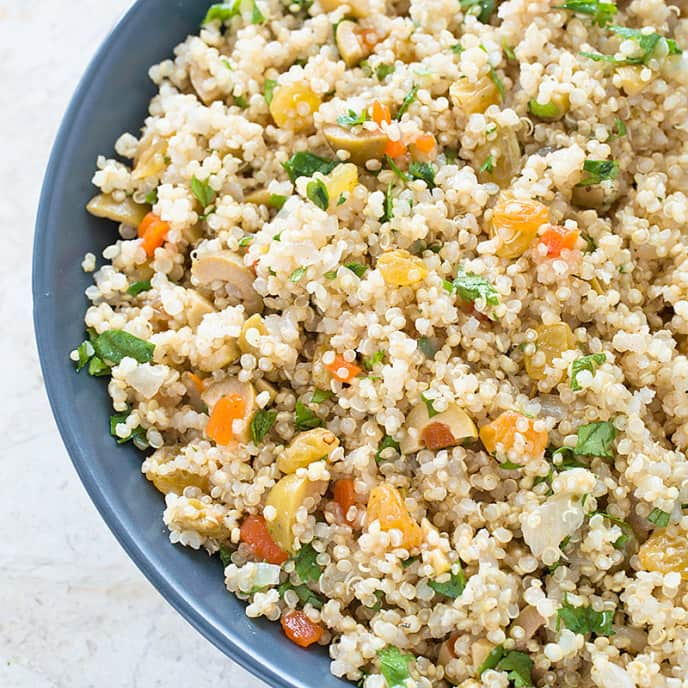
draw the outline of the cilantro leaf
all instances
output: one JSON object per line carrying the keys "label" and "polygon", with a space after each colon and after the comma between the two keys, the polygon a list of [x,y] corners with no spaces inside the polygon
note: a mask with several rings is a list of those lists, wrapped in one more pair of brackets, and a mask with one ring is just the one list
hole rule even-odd
{"label": "cilantro leaf", "polygon": [[151,289],[151,280],[143,280],[132,283],[127,289],[127,293],[132,296],[136,296],[141,293],[147,291]]}
{"label": "cilantro leaf", "polygon": [[616,430],[610,421],[601,421],[579,426],[577,433],[578,439],[574,452],[579,455],[586,456],[594,456],[606,458],[613,458],[612,446],[616,436]]}
{"label": "cilantro leaf", "polygon": [[389,448],[393,448],[398,454],[400,451],[400,447],[399,443],[390,436],[386,435],[378,446],[378,450],[375,456],[375,459],[378,464],[383,462],[388,459],[383,458],[382,455],[383,451]]}
{"label": "cilantro leaf", "polygon": [[412,179],[425,181],[429,189],[435,188],[435,171],[432,165],[427,162],[423,162],[413,161],[409,166],[409,174]]}
{"label": "cilantro leaf", "polygon": [[391,181],[388,185],[385,195],[384,206],[384,212],[382,216],[379,221],[383,223],[390,221],[393,217],[394,213],[393,208],[393,191],[394,187]]}
{"label": "cilantro leaf", "polygon": [[278,592],[280,597],[284,597],[284,593],[289,590],[293,590],[297,596],[302,605],[310,604],[312,606],[317,609],[322,609],[324,603],[323,599],[309,588],[306,584],[294,585],[287,581],[278,587]]}
{"label": "cilantro leaf", "polygon": [[578,14],[590,15],[594,24],[602,28],[609,24],[617,11],[616,3],[612,0],[594,0],[590,1],[584,0],[570,0],[562,5],[556,6],[553,9],[565,9]]}
{"label": "cilantro leaf", "polygon": [[601,612],[595,611],[591,606],[583,607],[575,607],[569,604],[565,595],[563,602],[563,606],[557,611],[557,631],[562,623],[570,630],[575,633],[582,634],[594,634],[597,636],[609,636],[614,633],[612,626],[614,615],[614,610],[605,610]]}
{"label": "cilantro leaf", "polygon": [[623,38],[635,41],[642,52],[642,56],[629,58],[625,61],[631,64],[646,64],[653,56],[658,46],[662,45],[665,49],[660,52],[670,55],[681,54],[681,50],[673,39],[669,39],[659,34],[617,25],[613,25],[608,28],[613,32]]}
{"label": "cilantro leaf", "polygon": [[207,180],[201,180],[194,176],[191,182],[191,189],[193,194],[204,209],[212,204],[216,197],[216,191],[212,188]]}
{"label": "cilantro leaf", "polygon": [[670,514],[658,508],[654,508],[648,516],[648,520],[659,527],[663,528],[667,527],[670,521]]}
{"label": "cilantro leaf", "polygon": [[90,341],[86,340],[79,345],[76,349],[78,356],[78,360],[75,361],[76,367],[76,372],[78,372],[86,366],[94,354],[95,352],[93,347]]}
{"label": "cilantro leaf", "polygon": [[490,669],[494,669],[505,654],[504,648],[500,645],[492,649],[488,655],[479,667],[477,671],[478,678],[486,671]]}
{"label": "cilantro leaf", "polygon": [[399,109],[394,117],[395,120],[400,121],[409,108],[416,100],[417,92],[419,88],[417,85],[413,85],[409,92],[405,96]]}
{"label": "cilantro leaf", "polygon": [[264,97],[266,102],[268,106],[271,104],[276,86],[278,81],[270,79],[265,79],[264,84]]}
{"label": "cilantro leaf", "polygon": [[378,656],[380,660],[380,670],[386,681],[388,688],[404,688],[406,680],[410,677],[408,665],[416,658],[411,654],[403,652],[398,648],[394,646],[388,646],[378,651]]}
{"label": "cilantro leaf", "polygon": [[323,211],[327,211],[329,204],[329,195],[327,187],[321,179],[315,179],[307,184],[306,191],[307,197],[317,206]]}
{"label": "cilantro leaf", "polygon": [[141,363],[151,362],[155,348],[154,344],[141,339],[122,330],[114,329],[106,331],[99,335],[92,341],[93,347],[98,357],[104,361],[109,361],[118,365],[124,357],[130,357]]}
{"label": "cilantro leaf", "polygon": [[241,0],[233,0],[233,2],[219,3],[214,4],[209,8],[201,25],[204,26],[213,21],[225,22],[240,14]]}
{"label": "cilantro leaf", "polygon": [[231,562],[231,557],[232,551],[225,544],[221,545],[219,550],[219,554],[223,567],[226,568]]}
{"label": "cilantro leaf", "polygon": [[497,88],[497,89],[500,94],[502,102],[504,101],[506,96],[506,92],[505,87],[503,82],[496,71],[493,66],[490,66],[489,73],[490,78],[493,82]]}
{"label": "cilantro leaf", "polygon": [[257,445],[263,440],[272,427],[277,417],[277,412],[260,409],[254,415],[250,425],[251,436],[254,444]]}
{"label": "cilantro leaf", "polygon": [[378,81],[382,82],[391,74],[395,71],[395,65],[388,65],[383,63],[379,65],[375,68],[375,74]]}
{"label": "cilantro leaf", "polygon": [[461,595],[465,589],[466,581],[464,573],[460,561],[457,568],[456,564],[452,569],[449,579],[445,581],[432,580],[428,581],[428,585],[437,593],[453,599],[455,599]]}
{"label": "cilantro leaf", "polygon": [[583,170],[586,174],[582,181],[578,182],[577,187],[595,185],[607,180],[613,180],[617,178],[619,173],[619,162],[612,160],[589,160],[585,159],[583,166]]}
{"label": "cilantro leaf", "polygon": [[508,678],[513,684],[515,688],[525,688],[533,685],[532,676],[533,661],[526,653],[517,651],[510,651],[503,656],[498,662],[495,668],[499,671],[504,671],[508,673]]}
{"label": "cilantro leaf", "polygon": [[294,560],[295,567],[295,571],[302,583],[315,582],[319,580],[322,573],[322,569],[316,560],[318,553],[311,544],[305,544],[298,552]]}
{"label": "cilantro leaf", "polygon": [[266,21],[266,17],[261,11],[256,1],[257,0],[252,0],[252,7],[251,24],[261,24]]}
{"label": "cilantro leaf", "polygon": [[491,17],[495,9],[495,0],[461,0],[460,5],[462,10],[466,13],[477,17],[480,22],[485,24],[489,23]]}
{"label": "cilantro leaf", "polygon": [[577,379],[577,375],[584,370],[594,373],[596,365],[602,365],[606,360],[606,355],[603,353],[598,353],[581,357],[573,361],[571,368],[571,373],[570,386],[572,390],[577,391],[581,390],[582,388]]}
{"label": "cilantro leaf", "polygon": [[386,352],[383,350],[378,350],[372,357],[363,359],[363,364],[364,368],[368,371],[372,371],[375,366],[383,361]]}
{"label": "cilantro leaf", "polygon": [[290,275],[289,280],[292,282],[299,282],[306,272],[308,266],[302,266],[295,269]]}
{"label": "cilantro leaf", "polygon": [[428,413],[429,418],[431,418],[438,414],[439,412],[435,410],[432,400],[426,397],[424,393],[421,396],[421,400],[425,403]]}
{"label": "cilantro leaf", "polygon": [[111,369],[102,359],[97,356],[93,356],[89,361],[88,370],[89,375],[98,377],[99,376],[106,376],[111,373]]}
{"label": "cilantro leaf", "polygon": [[324,421],[317,416],[309,407],[299,401],[296,403],[295,414],[295,424],[296,430],[302,431],[324,426]]}
{"label": "cilantro leaf", "polygon": [[126,410],[126,411],[114,414],[110,418],[110,433],[116,440],[119,445],[138,438],[145,438],[146,432],[141,426],[138,426],[132,430],[131,430],[129,435],[125,437],[120,437],[116,432],[117,425],[125,423],[130,415],[130,410]]}
{"label": "cilantro leaf", "polygon": [[320,404],[327,400],[331,399],[335,394],[329,390],[324,390],[316,388],[313,393],[311,397],[311,403]]}
{"label": "cilantro leaf", "polygon": [[385,158],[387,163],[389,167],[401,181],[408,182],[410,178],[403,172],[389,155],[386,155]]}
{"label": "cilantro leaf", "polygon": [[158,202],[158,197],[157,188],[149,192],[145,195],[144,199],[147,204],[154,205]]}
{"label": "cilantro leaf", "polygon": [[368,265],[357,263],[347,263],[343,266],[348,269],[358,276],[356,277],[362,278],[368,269]]}
{"label": "cilantro leaf", "polygon": [[484,299],[487,305],[497,306],[500,302],[499,294],[493,286],[482,276],[471,273],[466,273],[462,267],[458,270],[455,280],[445,283],[445,288],[452,293],[457,293],[464,301],[473,302],[479,299]]}
{"label": "cilantro leaf", "polygon": [[339,116],[336,122],[342,126],[349,126],[351,127],[362,124],[370,119],[367,109],[364,108],[360,114],[358,114],[353,110],[349,109],[347,114]]}
{"label": "cilantro leaf", "polygon": [[482,173],[486,172],[490,174],[494,171],[494,166],[495,162],[494,155],[490,154],[484,162],[479,169],[479,172]]}
{"label": "cilantro leaf", "polygon": [[339,163],[338,161],[330,160],[321,157],[309,152],[298,152],[293,155],[283,166],[292,182],[298,178],[304,176],[311,177],[317,172],[324,174],[329,174]]}

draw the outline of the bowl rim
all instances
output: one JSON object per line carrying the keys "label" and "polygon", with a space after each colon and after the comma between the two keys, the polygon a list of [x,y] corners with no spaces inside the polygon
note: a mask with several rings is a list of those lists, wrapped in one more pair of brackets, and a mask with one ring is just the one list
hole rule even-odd
{"label": "bowl rim", "polygon": [[34,336],[46,392],[57,427],[72,464],[89,497],[112,534],[139,570],[165,600],[193,627],[224,655],[273,688],[306,688],[301,681],[288,680],[269,664],[261,652],[241,644],[238,632],[231,629],[222,630],[209,621],[182,587],[174,585],[151,560],[138,538],[123,526],[108,497],[87,467],[87,458],[77,442],[68,407],[59,401],[57,392],[60,374],[56,367],[49,365],[50,358],[49,343],[42,335],[44,331],[43,320],[49,302],[43,298],[50,291],[44,281],[44,271],[39,268],[49,259],[44,250],[44,238],[50,230],[50,210],[58,190],[53,183],[62,164],[62,151],[69,146],[72,135],[70,123],[81,108],[91,82],[102,66],[108,53],[128,25],[136,22],[146,0],[132,0],[107,33],[88,65],[71,97],[56,134],[43,178],[35,221],[32,254],[32,288]]}

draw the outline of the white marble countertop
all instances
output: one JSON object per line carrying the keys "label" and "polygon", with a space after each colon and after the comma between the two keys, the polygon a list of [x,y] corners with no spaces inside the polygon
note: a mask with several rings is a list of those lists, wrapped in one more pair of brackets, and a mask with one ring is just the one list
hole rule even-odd
{"label": "white marble countertop", "polygon": [[0,429],[5,444],[0,451],[0,530],[4,537],[0,553],[0,684],[4,688],[144,688],[186,686],[197,688],[260,688],[265,685],[223,656],[175,613],[128,559],[94,509],[70,463],[51,416],[36,357],[31,317],[30,275],[34,217],[43,172],[59,121],[78,79],[94,51],[130,0],[0,0],[0,82],[3,92],[0,120],[3,155],[0,164],[0,223],[5,241],[0,257],[0,320],[3,324],[0,346],[3,376]]}

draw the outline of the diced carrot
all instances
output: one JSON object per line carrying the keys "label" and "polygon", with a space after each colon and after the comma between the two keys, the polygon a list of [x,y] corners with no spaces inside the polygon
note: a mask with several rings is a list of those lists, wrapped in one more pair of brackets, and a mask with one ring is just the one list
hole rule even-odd
{"label": "diced carrot", "polygon": [[354,483],[353,479],[349,478],[336,480],[333,491],[335,500],[340,507],[347,523],[350,523],[347,514],[350,508],[356,504],[355,496]]}
{"label": "diced carrot", "polygon": [[142,245],[148,256],[152,257],[158,247],[162,246],[169,231],[170,227],[168,223],[164,221],[156,214],[149,212],[143,219],[138,227],[138,237],[143,239]]}
{"label": "diced carrot", "polygon": [[263,560],[271,564],[282,565],[289,557],[288,553],[276,544],[270,535],[268,531],[266,522],[263,516],[257,515],[249,515],[243,522],[240,528],[240,537],[241,541],[248,545],[256,558]]}
{"label": "diced carrot", "polygon": [[[548,430],[536,430],[534,426],[534,420],[514,411],[505,411],[492,422],[481,427],[479,433],[483,445],[489,453],[495,454],[498,443],[502,446],[504,452],[512,452],[518,447],[523,459],[539,459],[544,455],[548,440]],[[524,430],[518,430],[519,420],[526,426]],[[517,440],[517,435],[521,436],[524,443],[520,445]]]}
{"label": "diced carrot", "polygon": [[286,636],[293,642],[301,647],[305,648],[319,641],[324,632],[322,627],[318,624],[311,621],[305,613],[299,610],[294,610],[282,616],[280,622]]}
{"label": "diced carrot", "polygon": [[543,244],[547,247],[547,256],[551,258],[555,258],[559,257],[563,249],[571,250],[574,248],[579,236],[579,230],[569,230],[560,226],[551,226],[540,237],[539,242]]}
{"label": "diced carrot", "polygon": [[400,140],[396,141],[388,140],[385,150],[385,154],[391,158],[395,158],[400,157],[406,153],[406,147],[404,143]]}
{"label": "diced carrot", "polygon": [[423,534],[421,528],[409,513],[404,500],[398,489],[387,483],[382,483],[371,490],[367,507],[367,519],[368,525],[375,520],[379,521],[380,529],[384,531],[395,529],[400,530],[403,536],[402,543],[403,547],[410,550],[421,545]]}
{"label": "diced carrot", "polygon": [[230,394],[218,400],[213,409],[210,418],[206,427],[206,435],[220,445],[227,445],[233,440],[233,421],[244,418],[246,405],[244,398],[238,394]]}
{"label": "diced carrot", "polygon": [[194,373],[189,373],[188,377],[189,377],[200,394],[205,390],[205,384],[203,380],[199,376]]}
{"label": "diced carrot", "polygon": [[451,432],[449,426],[444,423],[435,422],[427,425],[422,432],[421,437],[428,449],[435,450],[451,447],[456,445],[457,441]]}
{"label": "diced carrot", "polygon": [[379,42],[380,39],[378,35],[375,30],[367,28],[357,30],[358,36],[368,50],[372,51]]}
{"label": "diced carrot", "polygon": [[371,115],[373,121],[379,126],[381,126],[383,122],[390,123],[392,120],[390,111],[388,107],[378,101],[375,101],[372,106],[372,110]]}
{"label": "diced carrot", "polygon": [[435,139],[433,135],[429,134],[423,134],[415,140],[414,144],[418,151],[425,154],[431,153],[435,149],[436,145]]}
{"label": "diced carrot", "polygon": [[351,383],[355,377],[361,373],[362,369],[355,364],[347,361],[340,355],[335,355],[333,362],[325,365],[325,366],[335,379],[343,383]]}

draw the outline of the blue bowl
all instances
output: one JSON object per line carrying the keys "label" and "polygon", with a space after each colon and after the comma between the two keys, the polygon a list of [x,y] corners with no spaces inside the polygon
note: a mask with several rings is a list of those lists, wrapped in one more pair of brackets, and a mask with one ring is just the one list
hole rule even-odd
{"label": "blue bowl", "polygon": [[224,653],[275,688],[341,688],[352,685],[331,676],[325,649],[302,650],[287,640],[278,624],[246,618],[243,604],[224,588],[220,559],[171,544],[162,521],[163,498],[140,474],[141,454],[131,446],[117,446],[110,435],[108,419],[112,411],[104,380],[75,373],[68,353],[83,340],[84,291],[91,279],[79,267],[84,254],[90,250],[98,255],[114,239],[113,223],[88,216],[83,207],[95,192],[90,182],[98,153],[109,153],[121,132],[138,132],[147,113],[148,102],[156,90],[147,77],[148,67],[171,55],[173,47],[191,33],[196,32],[209,4],[207,0],[138,0],[118,23],[92,61],[71,102],[53,148],[45,178],[37,219],[33,263],[34,320],[40,359],[50,402],[61,434],[76,469],[96,507],[127,553],[156,588],[187,620]]}

